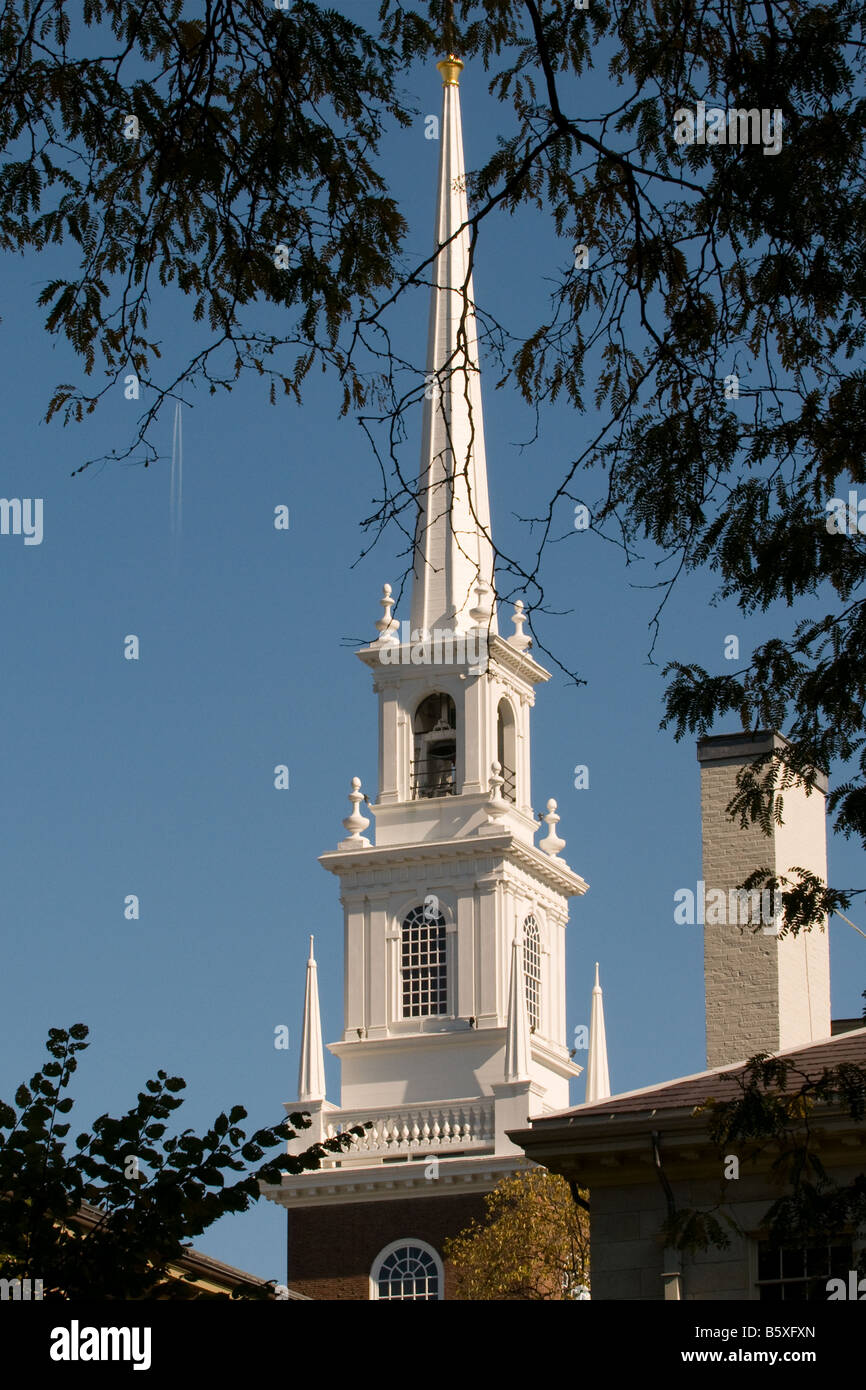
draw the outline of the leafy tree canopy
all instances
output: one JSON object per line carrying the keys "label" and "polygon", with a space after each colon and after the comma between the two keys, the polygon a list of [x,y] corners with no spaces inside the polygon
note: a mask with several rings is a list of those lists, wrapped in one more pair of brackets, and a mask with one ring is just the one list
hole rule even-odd
{"label": "leafy tree canopy", "polygon": [[[440,56],[445,43],[485,68],[502,116],[496,150],[469,178],[474,255],[504,217],[525,208],[564,242],[552,296],[540,276],[536,319],[527,332],[484,315],[487,348],[534,411],[560,404],[599,417],[539,508],[525,555],[497,554],[500,583],[510,574],[536,620],[545,608],[544,547],[584,504],[594,529],[622,547],[628,562],[643,555],[661,564],[658,620],[673,584],[705,567],[746,616],[781,604],[777,633],[756,647],[741,670],[709,671],[684,656],[668,667],[663,719],[679,739],[732,714],[743,728],[783,728],[790,742],[743,772],[732,812],[768,825],[782,814],[786,778],[845,768],[829,799],[837,828],[866,842],[866,624],[863,534],[847,510],[848,491],[866,485],[864,337],[864,1],[618,0],[582,9],[571,0],[385,0],[360,23],[306,0],[286,0],[284,10],[253,0],[215,0],[190,18],[179,0],[10,0],[0,23],[0,206],[3,249],[39,253],[60,244],[76,256],[76,274],[51,280],[40,293],[49,332],[66,336],[91,376],[99,364],[108,377],[100,392],[59,384],[47,410],[80,417],[131,367],[150,390],[136,449],[166,398],[198,380],[226,389],[249,366],[294,399],[314,362],[337,372],[343,410],[357,409],[378,451],[385,492],[370,527],[414,533],[418,498],[400,457],[403,413],[424,394],[423,371],[392,353],[388,315],[406,291],[429,281],[430,263],[404,265],[405,221],[389,192],[379,153],[382,133],[411,119],[398,89],[408,64]],[[166,381],[155,378],[162,334],[150,323],[169,287],[181,291],[203,335],[199,352]],[[791,866],[786,930],[797,931],[850,901],[852,890],[829,891]],[[606,96],[587,112],[584,78],[606,74]],[[846,499],[844,529],[831,504]]]}
{"label": "leafy tree canopy", "polygon": [[[314,1146],[297,1156],[284,1154],[260,1164],[267,1152],[309,1126],[309,1117],[295,1112],[285,1122],[247,1134],[241,1126],[247,1112],[239,1105],[220,1115],[201,1137],[188,1129],[169,1135],[167,1121],[183,1103],[184,1081],[161,1070],[139,1091],[135,1105],[118,1118],[103,1114],[68,1147],[71,1079],[89,1032],[83,1023],[67,1029],[50,1028],[46,1047],[51,1059],[15,1092],[14,1107],[0,1100],[0,1278],[42,1280],[44,1299],[127,1299],[200,1297],[205,1295],[166,1272],[183,1256],[185,1246],[224,1214],[245,1211],[260,1195],[260,1183],[279,1183],[281,1172],[295,1173],[318,1168],[324,1154],[348,1149],[361,1129]],[[100,1219],[90,1228],[77,1220],[84,1202],[100,1210]],[[264,1288],[260,1297],[274,1296]]]}
{"label": "leafy tree canopy", "polygon": [[457,1269],[458,1298],[471,1301],[576,1299],[589,1294],[588,1220],[585,1205],[575,1202],[568,1181],[543,1169],[537,1168],[504,1180],[485,1198],[486,1214],[484,1222],[473,1221],[468,1228],[446,1243],[444,1253]]}

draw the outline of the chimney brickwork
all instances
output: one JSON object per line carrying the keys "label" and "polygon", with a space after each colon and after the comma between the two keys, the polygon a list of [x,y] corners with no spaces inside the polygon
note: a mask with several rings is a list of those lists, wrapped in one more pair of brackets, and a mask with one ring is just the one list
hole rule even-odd
{"label": "chimney brickwork", "polygon": [[[781,938],[769,930],[735,922],[730,911],[726,923],[706,922],[704,926],[707,1068],[742,1061],[759,1051],[776,1052],[830,1036],[829,937],[825,926]],[[764,752],[784,744],[782,735],[759,733],[708,737],[699,741],[704,884],[706,897],[719,888],[727,896],[763,864],[782,876],[796,866],[811,870],[826,883],[826,782],[807,796],[801,785],[783,791],[783,826],[776,825],[768,838],[757,824],[743,828],[725,812],[735,792],[738,770]]]}

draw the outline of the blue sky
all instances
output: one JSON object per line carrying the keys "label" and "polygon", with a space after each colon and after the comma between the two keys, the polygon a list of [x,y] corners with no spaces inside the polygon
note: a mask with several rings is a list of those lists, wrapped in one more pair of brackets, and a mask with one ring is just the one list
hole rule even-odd
{"label": "blue sky", "polygon": [[[62,258],[8,260],[0,338],[7,404],[0,496],[44,498],[44,541],[38,547],[0,536],[3,607],[3,830],[0,847],[5,922],[0,1097],[40,1065],[47,1028],[83,1020],[92,1030],[74,1085],[73,1135],[100,1112],[122,1110],[159,1066],[188,1080],[182,1124],[200,1127],[234,1102],[246,1105],[252,1125],[276,1122],[295,1093],[307,936],[315,931],[326,1040],[341,1030],[342,915],[336,882],[315,860],[338,843],[352,775],[373,795],[376,776],[376,706],[369,676],[350,648],[374,635],[382,583],[400,580],[399,537],[386,537],[364,560],[360,519],[374,510],[379,482],[366,440],[354,420],[337,418],[339,391],[326,375],[307,378],[302,408],[283,400],[271,408],[259,379],[246,379],[228,396],[190,391],[184,417],[184,526],[176,547],[169,528],[170,410],[155,435],[166,458],[151,468],[115,464],[70,477],[85,458],[127,447],[139,408],[118,387],[82,426],[40,423],[54,385],[83,378],[72,352],[46,335],[33,300]],[[559,675],[538,692],[533,725],[533,800],[558,799],[566,859],[592,886],[572,907],[567,978],[570,1029],[588,1021],[594,962],[600,960],[613,1088],[620,1091],[698,1070],[705,1064],[701,928],[673,924],[673,893],[700,878],[699,776],[694,744],[660,731],[663,662],[685,658],[722,671],[724,637],[737,633],[743,654],[775,628],[774,613],[745,620],[731,604],[710,607],[712,584],[704,575],[684,580],[666,608],[653,666],[647,659],[657,576],[651,561],[626,569],[619,551],[592,534],[573,532],[566,516],[545,570],[549,600],[562,615],[544,619],[543,638],[588,684],[575,689]],[[516,518],[537,512],[591,426],[560,406],[536,422],[513,392],[494,392],[491,367],[485,375],[485,425],[494,533],[501,547],[528,556],[528,531]],[[557,242],[539,214],[505,221],[480,247],[474,286],[480,303],[518,329],[539,320],[551,282],[570,262],[570,242]],[[440,77],[427,67],[406,76],[420,114],[385,145],[385,164],[412,228],[409,259],[431,249],[438,142],[424,139],[424,115],[439,112]],[[221,1222],[198,1241],[200,1249],[266,1277],[284,1277],[284,1215],[264,1201],[249,1214]],[[866,943],[838,920],[830,926],[834,1017],[860,1014]],[[493,148],[501,117],[479,70],[468,69],[461,82],[467,162],[476,166]],[[422,363],[427,295],[418,294],[398,314],[394,325]],[[845,886],[859,883],[860,848],[830,837],[831,879]],[[194,342],[181,304],[166,300],[175,355]],[[416,413],[404,457],[412,468],[421,432]],[[284,762],[290,769],[290,790],[274,790],[273,767]],[[290,507],[289,532],[273,530],[274,507]],[[127,634],[140,637],[140,661],[123,659]],[[124,919],[124,898],[139,895],[140,921]],[[290,1051],[274,1049],[274,1029],[290,1026]],[[590,788],[574,790],[576,764],[589,765]],[[329,1056],[329,1095],[338,1098],[337,1064]],[[598,89],[592,80],[580,92],[587,105]]]}

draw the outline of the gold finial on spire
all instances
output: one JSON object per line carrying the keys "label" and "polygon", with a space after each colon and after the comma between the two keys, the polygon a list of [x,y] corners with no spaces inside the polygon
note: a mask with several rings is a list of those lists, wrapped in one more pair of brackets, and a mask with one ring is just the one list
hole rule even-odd
{"label": "gold finial on spire", "polygon": [[451,52],[447,57],[436,64],[438,70],[442,75],[444,86],[459,84],[459,75],[464,66],[463,61]]}
{"label": "gold finial on spire", "polygon": [[453,85],[457,86],[459,82],[459,75],[464,65],[454,52],[454,27],[453,0],[444,0],[443,29],[443,36],[447,57],[435,65],[442,75],[444,86]]}

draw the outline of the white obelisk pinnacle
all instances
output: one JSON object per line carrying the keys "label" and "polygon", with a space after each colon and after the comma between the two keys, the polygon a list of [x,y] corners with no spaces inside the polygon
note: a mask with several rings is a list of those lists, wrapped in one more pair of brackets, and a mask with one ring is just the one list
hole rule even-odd
{"label": "white obelisk pinnacle", "polygon": [[599,966],[596,962],[595,971],[595,982],[592,997],[588,1058],[587,1063],[586,1103],[610,1097],[610,1086],[605,1027],[602,990],[599,981]]}
{"label": "white obelisk pinnacle", "polygon": [[298,1101],[319,1101],[325,1099],[326,1090],[323,1047],[316,965],[313,949],[314,937],[310,935],[310,953],[307,965],[305,995],[298,1084]]}

